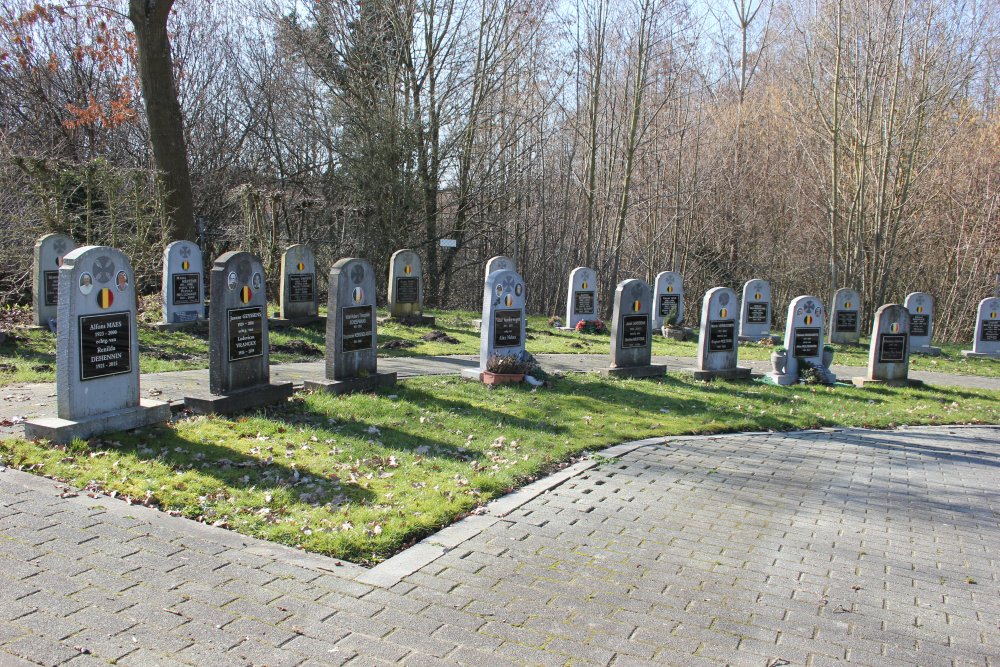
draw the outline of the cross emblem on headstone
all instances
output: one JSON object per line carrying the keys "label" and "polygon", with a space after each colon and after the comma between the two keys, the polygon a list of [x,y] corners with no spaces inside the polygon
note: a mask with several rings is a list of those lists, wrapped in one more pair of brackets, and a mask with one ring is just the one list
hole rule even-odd
{"label": "cross emblem on headstone", "polygon": [[63,255],[66,251],[66,242],[62,239],[57,239],[53,244],[53,248],[58,255]]}
{"label": "cross emblem on headstone", "polygon": [[915,299],[916,304],[922,306],[924,303],[924,297],[922,296],[917,296]]}
{"label": "cross emblem on headstone", "polygon": [[115,264],[109,256],[102,256],[95,259],[94,268],[94,277],[96,281],[103,284],[111,281],[115,270]]}
{"label": "cross emblem on headstone", "polygon": [[248,259],[241,259],[237,264],[237,272],[239,279],[245,283],[247,282],[252,268],[251,263]]}
{"label": "cross emblem on headstone", "polygon": [[184,245],[180,248],[179,253],[182,258],[187,259],[191,257],[192,252],[189,246]]}
{"label": "cross emblem on headstone", "polygon": [[816,307],[813,301],[809,300],[804,305],[804,311],[807,313],[812,314]]}
{"label": "cross emblem on headstone", "polygon": [[352,268],[351,273],[351,277],[352,281],[356,284],[360,284],[364,280],[365,274],[364,268],[361,264],[357,264]]}
{"label": "cross emblem on headstone", "polygon": [[504,278],[503,283],[505,287],[509,288],[513,285],[514,281],[514,278],[509,275]]}
{"label": "cross emblem on headstone", "polygon": [[730,297],[727,292],[723,292],[719,297],[719,301],[720,305],[725,306],[729,303]]}

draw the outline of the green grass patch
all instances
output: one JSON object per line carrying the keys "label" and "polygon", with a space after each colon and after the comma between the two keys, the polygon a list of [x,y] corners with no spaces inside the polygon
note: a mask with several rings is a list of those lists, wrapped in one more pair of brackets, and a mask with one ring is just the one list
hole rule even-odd
{"label": "green grass patch", "polygon": [[522,485],[587,450],[643,437],[753,430],[787,430],[837,425],[883,427],[906,424],[1000,423],[1000,392],[936,387],[908,389],[800,386],[785,388],[759,383],[701,383],[672,374],[656,381],[608,380],[587,373],[555,378],[552,388],[533,391],[524,386],[489,388],[453,377],[416,377],[381,393],[340,397],[323,394],[300,394],[285,406],[244,418],[192,417],[167,426],[57,447],[14,439],[0,441],[0,463],[53,477],[81,487],[124,497],[253,536],[360,563],[376,563],[506,491]]}

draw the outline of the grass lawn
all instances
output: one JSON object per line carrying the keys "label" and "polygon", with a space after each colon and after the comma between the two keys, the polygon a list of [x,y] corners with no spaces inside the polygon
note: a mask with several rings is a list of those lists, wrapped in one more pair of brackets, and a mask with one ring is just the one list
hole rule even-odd
{"label": "grass lawn", "polygon": [[554,378],[552,387],[533,391],[522,385],[492,389],[453,377],[414,378],[376,394],[337,397],[324,394],[300,394],[283,407],[237,418],[197,417],[131,434],[120,434],[60,448],[14,439],[0,441],[0,464],[36,472],[88,489],[116,495],[253,536],[360,563],[375,563],[483,504],[587,450],[643,437],[750,430],[784,430],[835,425],[885,427],[903,424],[1000,423],[1000,392],[936,387],[909,389],[795,386],[787,389],[761,383],[699,383],[673,374],[657,381],[607,380],[595,375],[575,374]]}

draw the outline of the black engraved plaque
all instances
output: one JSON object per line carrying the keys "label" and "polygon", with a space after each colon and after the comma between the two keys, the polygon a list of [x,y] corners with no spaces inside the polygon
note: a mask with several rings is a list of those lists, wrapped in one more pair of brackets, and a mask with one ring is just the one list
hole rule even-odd
{"label": "black engraved plaque", "polygon": [[627,349],[642,348],[648,346],[649,320],[649,315],[625,315],[622,321],[622,330],[620,338],[620,345],[621,349]]}
{"label": "black engraved plaque", "polygon": [[792,356],[796,358],[811,357],[817,357],[820,353],[820,340],[821,334],[819,328],[795,328],[794,333]]}
{"label": "black engraved plaque", "polygon": [[914,336],[927,336],[929,331],[929,316],[926,314],[910,314],[910,334]]}
{"label": "black engraved plaque", "polygon": [[173,274],[173,283],[172,304],[176,306],[179,305],[196,305],[200,304],[201,286],[200,274],[196,273],[185,273],[183,274]]}
{"label": "black engraved plaque", "polygon": [[662,317],[667,317],[673,310],[679,317],[679,295],[673,294],[661,294],[659,297],[659,315]]}
{"label": "black engraved plaque", "polygon": [[852,333],[856,331],[858,327],[858,311],[837,310],[836,312],[835,331],[839,333]]}
{"label": "black engraved plaque", "polygon": [[747,305],[747,322],[751,324],[768,324],[768,316],[769,304],[766,302],[749,302]]}
{"label": "black engraved plaque", "polygon": [[288,274],[288,287],[287,298],[290,303],[312,303],[315,299],[315,285],[314,274]]}
{"label": "black engraved plaque", "polygon": [[396,303],[406,304],[418,303],[419,299],[419,279],[414,277],[400,277],[396,279]]}
{"label": "black engraved plaque", "polygon": [[79,317],[80,379],[84,381],[130,372],[131,341],[130,312],[114,313]]}
{"label": "black engraved plaque", "polygon": [[595,311],[595,305],[594,292],[590,291],[574,291],[574,313],[580,315],[592,315]]}
{"label": "black engraved plaque", "polygon": [[494,347],[518,347],[522,344],[521,333],[522,311],[519,309],[511,309],[509,310],[496,310],[494,314]]}
{"label": "black engraved plaque", "polygon": [[904,362],[906,358],[907,342],[907,334],[880,334],[879,341],[877,359],[877,363],[900,363]]}
{"label": "black engraved plaque", "polygon": [[258,306],[242,308],[227,309],[228,321],[229,361],[233,362],[262,356],[264,343],[263,336],[263,307]]}
{"label": "black engraved plaque", "polygon": [[371,349],[373,344],[374,324],[374,306],[367,305],[363,306],[347,307],[342,309],[343,316],[342,339],[342,348],[344,352],[353,352]]}
{"label": "black engraved plaque", "polygon": [[724,321],[713,321],[709,322],[709,352],[730,352],[735,350],[735,321],[731,320]]}
{"label": "black engraved plaque", "polygon": [[1000,342],[1000,320],[982,320],[980,339],[985,342]]}
{"label": "black engraved plaque", "polygon": [[43,271],[44,306],[56,306],[58,303],[58,271]]}

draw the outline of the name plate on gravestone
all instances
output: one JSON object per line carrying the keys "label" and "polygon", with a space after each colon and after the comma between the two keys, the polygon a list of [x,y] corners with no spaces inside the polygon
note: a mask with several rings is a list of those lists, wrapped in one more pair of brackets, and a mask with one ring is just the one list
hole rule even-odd
{"label": "name plate on gravestone", "polygon": [[342,339],[344,352],[353,352],[370,349],[374,325],[374,310],[372,306],[363,305],[343,308],[343,328]]}
{"label": "name plate on gravestone", "polygon": [[661,294],[659,300],[659,314],[664,317],[668,316],[672,311],[676,312],[679,307],[679,295],[673,294]]}
{"label": "name plate on gravestone", "polygon": [[853,332],[857,329],[858,321],[858,311],[849,311],[839,310],[836,311],[835,330],[838,332]]}
{"label": "name plate on gravestone", "polygon": [[130,315],[127,311],[108,314],[79,317],[80,328],[79,337],[80,353],[80,380],[84,381],[131,372],[131,343]]}
{"label": "name plate on gravestone", "polygon": [[985,342],[1000,342],[1000,320],[987,320],[983,319],[981,327],[981,340]]}
{"label": "name plate on gravestone", "polygon": [[594,314],[595,308],[594,292],[590,291],[576,291],[574,294],[574,312],[578,314],[583,314],[585,315]]}
{"label": "name plate on gravestone", "polygon": [[819,355],[820,328],[807,328],[799,327],[795,329],[792,353],[794,357],[814,357]]}
{"label": "name plate on gravestone", "polygon": [[910,334],[914,336],[927,336],[929,329],[929,316],[925,314],[910,314]]}
{"label": "name plate on gravestone", "polygon": [[185,274],[173,274],[173,292],[172,301],[173,305],[193,305],[200,304],[201,300],[201,274],[197,273],[189,273]]}
{"label": "name plate on gravestone", "polygon": [[263,356],[263,309],[259,307],[227,309],[228,323],[229,351],[229,361],[231,362]]}
{"label": "name plate on gravestone", "polygon": [[419,279],[414,277],[401,277],[396,279],[396,302],[409,304],[414,303],[418,303],[419,299]]}
{"label": "name plate on gravestone", "polygon": [[877,363],[901,363],[906,360],[907,340],[907,334],[882,334],[879,339],[879,346],[877,358]]}
{"label": "name plate on gravestone", "polygon": [[625,349],[638,348],[642,348],[647,345],[649,326],[649,319],[648,315],[628,315],[623,317],[623,330],[621,338],[621,348]]}
{"label": "name plate on gravestone", "polygon": [[56,306],[58,303],[58,270],[54,271],[47,271],[43,272],[44,290],[44,304],[47,306]]}
{"label": "name plate on gravestone", "polygon": [[287,297],[289,302],[298,303],[309,303],[315,300],[315,278],[314,274],[294,274],[288,274],[288,292]]}
{"label": "name plate on gravestone", "polygon": [[496,310],[494,316],[494,347],[517,347],[521,345],[521,326],[522,310]]}
{"label": "name plate on gravestone", "polygon": [[768,323],[768,312],[769,304],[766,302],[750,302],[747,306],[747,322],[754,324],[764,324]]}
{"label": "name plate on gravestone", "polygon": [[726,321],[712,321],[709,325],[709,352],[727,352],[735,349],[735,333],[736,329],[734,320]]}

